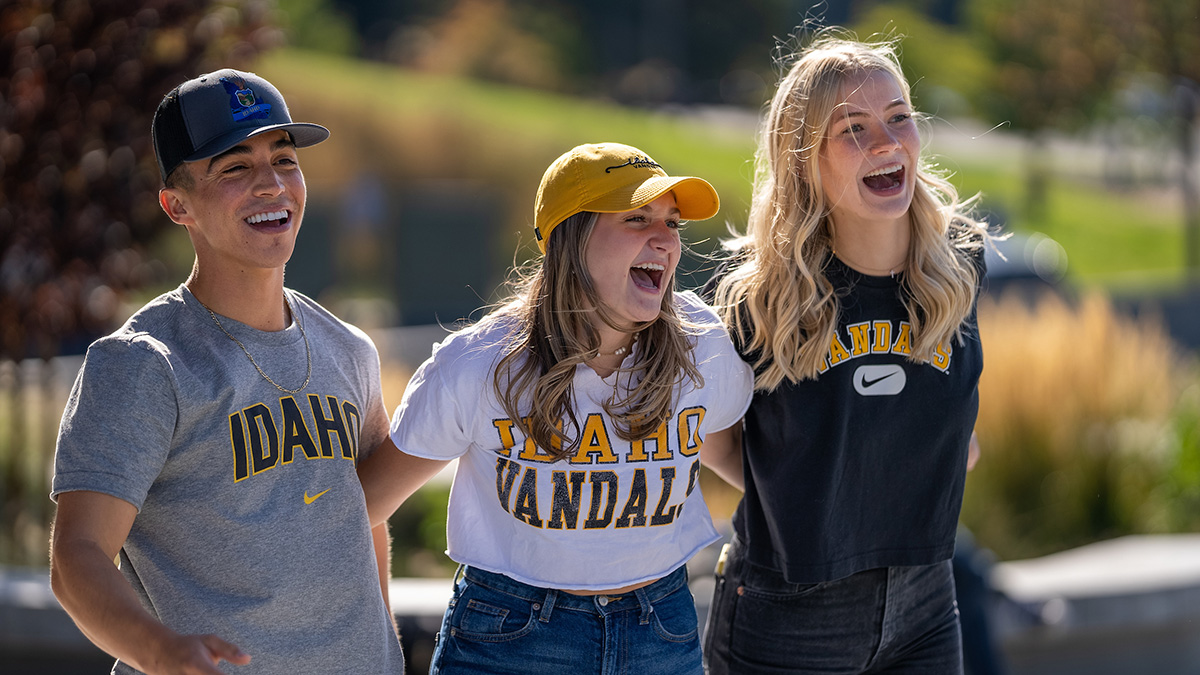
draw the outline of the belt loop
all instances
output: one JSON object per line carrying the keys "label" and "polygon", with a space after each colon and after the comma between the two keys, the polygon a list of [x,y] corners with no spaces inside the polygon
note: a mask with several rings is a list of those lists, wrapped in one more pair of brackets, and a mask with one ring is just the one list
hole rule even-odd
{"label": "belt loop", "polygon": [[453,577],[453,585],[456,589],[459,584],[465,577],[466,571],[466,564],[459,564]]}
{"label": "belt loop", "polygon": [[635,589],[634,593],[638,600],[641,608],[641,612],[639,622],[640,626],[648,624],[650,620],[650,616],[653,611],[653,607],[646,591],[646,587]]}
{"label": "belt loop", "polygon": [[543,623],[549,623],[551,616],[556,600],[558,592],[556,589],[548,589],[539,616],[539,621]]}

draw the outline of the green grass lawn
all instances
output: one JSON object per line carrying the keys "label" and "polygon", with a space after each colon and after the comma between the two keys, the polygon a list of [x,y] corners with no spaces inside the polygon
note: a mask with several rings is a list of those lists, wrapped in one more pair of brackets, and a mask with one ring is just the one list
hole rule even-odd
{"label": "green grass lawn", "polygon": [[1109,190],[1094,182],[1062,177],[1051,177],[1045,216],[1037,219],[1024,218],[1020,213],[1025,189],[1019,166],[975,166],[964,163],[959,166],[955,182],[965,194],[984,193],[984,206],[1000,205],[1009,214],[1011,227],[1019,231],[1043,233],[1055,239],[1066,248],[1069,260],[1068,277],[1076,282],[1119,290],[1131,290],[1161,287],[1180,281],[1183,276],[1183,245],[1182,216],[1173,195],[1154,197],[1142,193]]}
{"label": "green grass lawn", "polygon": [[[577,143],[610,140],[639,146],[673,173],[699,175],[714,183],[722,197],[722,210],[714,220],[691,225],[687,238],[711,242],[725,233],[725,224],[744,225],[753,171],[754,131],[745,125],[726,126],[698,121],[682,114],[623,107],[606,101],[584,99],[475,81],[426,75],[384,65],[285,49],[265,56],[255,68],[287,93],[295,117],[318,119],[334,130],[333,141],[310,152],[325,152],[316,163],[305,161],[311,191],[337,189],[346,175],[362,163],[378,167],[390,181],[427,177],[471,178],[493,184],[510,195],[507,222],[513,232],[525,231],[531,219],[533,197],[542,172],[554,157]],[[1092,182],[1058,177],[1050,182],[1047,213],[1037,221],[1023,218],[1019,212],[1024,187],[1019,163],[988,163],[987,158],[949,157],[955,172],[954,181],[965,195],[983,191],[986,205],[1001,205],[1010,215],[1011,229],[1042,232],[1064,245],[1069,259],[1068,279],[1081,284],[1124,289],[1166,286],[1182,279],[1182,227],[1177,207],[1139,195],[1112,191]],[[498,253],[511,261],[512,248]]]}

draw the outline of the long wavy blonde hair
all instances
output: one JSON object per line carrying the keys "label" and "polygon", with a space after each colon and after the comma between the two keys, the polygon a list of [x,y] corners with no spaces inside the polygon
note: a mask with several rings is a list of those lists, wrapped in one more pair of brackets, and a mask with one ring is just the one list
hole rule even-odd
{"label": "long wavy blonde hair", "polygon": [[[718,311],[747,352],[755,355],[756,390],[772,391],[785,380],[793,382],[815,377],[821,369],[835,334],[840,302],[823,270],[832,257],[832,206],[824,197],[818,161],[844,82],[865,72],[883,71],[895,79],[911,109],[911,96],[892,42],[864,43],[827,31],[817,37],[784,74],[759,133],[754,189],[746,234],[724,243],[740,263],[719,281],[715,297]],[[939,345],[961,337],[964,321],[972,311],[979,272],[971,257],[981,254],[987,227],[968,216],[971,200],[961,201],[955,188],[922,157],[916,172],[916,185],[910,210],[911,236],[902,279],[903,295],[914,337],[910,359],[919,362],[932,359]]]}
{"label": "long wavy blonde hair", "polygon": [[[506,319],[514,325],[513,334],[493,376],[493,390],[511,420],[547,454],[558,460],[571,454],[578,445],[581,426],[575,412],[572,387],[576,366],[597,356],[601,340],[594,323],[598,320],[618,330],[629,331],[631,327],[620,325],[601,300],[585,263],[586,247],[597,220],[597,214],[585,212],[571,216],[553,230],[540,265],[517,273],[515,294],[485,320]],[[633,364],[616,372],[626,385],[614,388],[613,398],[604,403],[605,413],[613,420],[617,436],[628,441],[640,440],[655,432],[672,415],[675,387],[688,378],[699,388],[704,381],[694,362],[687,327],[676,312],[672,287],[674,280],[662,280],[668,284],[657,319],[632,326],[638,343]]]}

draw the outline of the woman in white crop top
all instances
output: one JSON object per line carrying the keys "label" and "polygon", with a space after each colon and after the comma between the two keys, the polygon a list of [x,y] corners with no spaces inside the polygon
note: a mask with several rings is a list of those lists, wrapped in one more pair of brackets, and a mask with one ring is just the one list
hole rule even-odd
{"label": "woman in white crop top", "polygon": [[698,177],[671,177],[641,150],[616,143],[580,145],[558,158],[545,173],[538,193],[534,225],[543,257],[528,273],[514,297],[473,326],[448,337],[416,372],[393,418],[390,441],[364,463],[363,484],[373,524],[383,522],[412,491],[450,459],[458,459],[448,512],[448,555],[461,565],[439,636],[431,673],[564,673],[636,672],[640,675],[702,673],[695,607],[687,585],[685,562],[718,538],[697,484],[701,457],[721,475],[740,475],[740,420],[750,401],[753,377],[712,310],[691,293],[673,293],[674,273],[681,254],[679,227],[683,219],[707,219],[719,210],[716,190]]}

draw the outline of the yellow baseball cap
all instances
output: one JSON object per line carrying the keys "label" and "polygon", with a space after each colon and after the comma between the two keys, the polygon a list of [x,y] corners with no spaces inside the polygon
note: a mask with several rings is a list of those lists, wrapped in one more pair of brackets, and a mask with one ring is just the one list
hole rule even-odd
{"label": "yellow baseball cap", "polygon": [[548,238],[555,227],[571,216],[581,212],[619,213],[640,208],[673,190],[681,218],[687,220],[704,220],[713,216],[719,211],[719,197],[713,186],[703,179],[692,177],[671,177],[645,153],[633,147],[616,143],[581,144],[556,159],[545,172],[537,193],[534,224],[539,248],[544,254]]}

